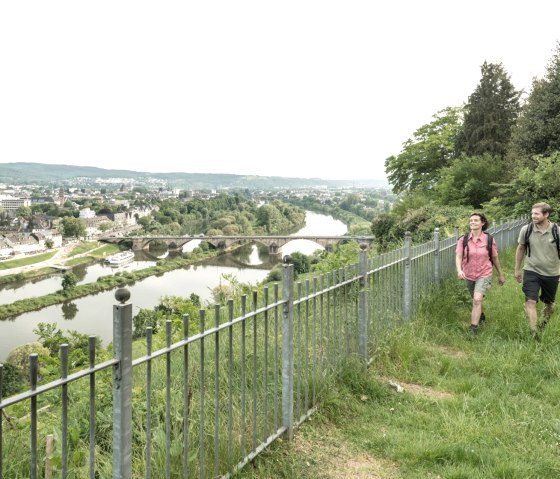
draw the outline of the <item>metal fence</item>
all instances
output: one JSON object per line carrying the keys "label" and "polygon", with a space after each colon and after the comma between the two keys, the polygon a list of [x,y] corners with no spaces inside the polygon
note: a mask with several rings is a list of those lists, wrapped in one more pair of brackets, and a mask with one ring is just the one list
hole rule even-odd
{"label": "metal fence", "polygon": [[[58,380],[40,385],[40,367],[36,353],[30,356],[30,390],[14,396],[2,399],[3,368],[0,364],[0,478],[147,478],[230,477],[279,437],[293,438],[293,430],[313,412],[342,362],[354,356],[367,363],[373,354],[382,331],[410,320],[422,297],[455,272],[455,248],[460,234],[441,240],[437,229],[433,240],[414,247],[407,233],[403,247],[371,258],[362,250],[357,264],[295,283],[293,265],[284,264],[282,283],[209,310],[201,310],[196,321],[184,315],[181,324],[168,319],[164,334],[155,334],[147,327],[145,339],[133,342],[132,309],[126,290],[118,290],[115,296],[122,303],[113,307],[114,338],[112,359],[96,364],[95,337],[89,338],[89,368],[70,374],[68,346],[62,345],[60,353],[61,372]],[[512,246],[525,219],[500,224],[490,229],[500,249]]]}

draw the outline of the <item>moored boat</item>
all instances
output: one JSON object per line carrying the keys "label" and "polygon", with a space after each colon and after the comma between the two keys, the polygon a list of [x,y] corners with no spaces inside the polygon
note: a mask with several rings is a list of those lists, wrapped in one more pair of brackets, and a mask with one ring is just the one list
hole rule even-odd
{"label": "moored boat", "polygon": [[104,261],[112,266],[120,266],[124,264],[128,263],[134,259],[134,252],[127,250],[128,251],[123,251],[110,256]]}

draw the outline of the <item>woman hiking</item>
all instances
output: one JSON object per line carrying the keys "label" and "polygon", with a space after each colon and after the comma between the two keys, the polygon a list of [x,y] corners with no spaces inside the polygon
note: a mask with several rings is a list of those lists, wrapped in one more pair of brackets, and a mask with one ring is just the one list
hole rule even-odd
{"label": "woman hiking", "polygon": [[488,221],[483,213],[472,213],[469,219],[470,232],[460,238],[456,248],[456,266],[458,278],[465,281],[467,288],[472,299],[471,321],[469,331],[469,336],[476,336],[479,324],[486,320],[483,309],[483,301],[486,293],[491,286],[493,267],[495,267],[499,275],[499,283],[501,287],[505,282],[505,277],[499,261],[497,246],[491,235],[485,232],[488,227]]}

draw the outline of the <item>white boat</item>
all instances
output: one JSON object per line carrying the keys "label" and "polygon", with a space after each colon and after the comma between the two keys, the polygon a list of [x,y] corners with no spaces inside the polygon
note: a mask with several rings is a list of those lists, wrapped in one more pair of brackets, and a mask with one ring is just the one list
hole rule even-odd
{"label": "white boat", "polygon": [[112,266],[120,266],[127,263],[131,262],[134,258],[134,252],[127,250],[128,251],[123,251],[110,256],[104,261]]}

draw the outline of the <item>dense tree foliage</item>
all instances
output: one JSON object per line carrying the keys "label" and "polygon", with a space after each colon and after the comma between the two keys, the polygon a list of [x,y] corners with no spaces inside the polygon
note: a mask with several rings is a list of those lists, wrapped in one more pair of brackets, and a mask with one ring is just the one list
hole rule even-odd
{"label": "dense tree foliage", "polygon": [[[515,216],[527,215],[532,204],[542,200],[560,208],[560,182],[558,174],[560,163],[560,46],[559,42],[548,65],[544,79],[535,79],[530,93],[525,103],[520,105],[520,93],[514,87],[503,65],[484,62],[481,68],[481,79],[462,110],[450,108],[437,113],[433,122],[418,129],[413,138],[404,144],[401,153],[386,160],[386,172],[395,192],[401,195],[392,211],[373,219],[370,230],[378,239],[381,250],[401,242],[405,231],[413,232],[414,241],[424,241],[432,237],[434,227],[441,227],[444,233],[452,234],[455,225],[461,225],[472,211],[483,209],[491,222]],[[456,113],[464,110],[464,120]]]}
{"label": "dense tree foliage", "polygon": [[64,292],[73,288],[77,285],[77,278],[75,274],[71,272],[64,274],[62,280],[61,286]]}
{"label": "dense tree foliage", "polygon": [[155,211],[149,216],[139,218],[138,222],[145,230],[139,234],[166,234],[181,235],[186,234],[193,235],[204,234],[208,236],[215,235],[236,235],[283,234],[291,232],[303,226],[305,221],[305,212],[302,208],[276,200],[259,205],[253,200],[237,194],[227,194],[223,193],[212,198],[204,199],[199,198],[189,199],[170,199],[155,201]]}
{"label": "dense tree foliage", "polygon": [[405,232],[411,232],[415,242],[425,242],[433,238],[435,228],[439,228],[441,237],[447,237],[455,233],[455,226],[460,226],[461,230],[467,227],[466,222],[471,209],[461,206],[442,205],[421,192],[417,192],[406,196],[399,202],[395,206],[391,212],[380,216],[372,222],[371,231],[376,238],[375,244],[380,251],[385,251],[395,245],[403,242]]}
{"label": "dense tree foliage", "polygon": [[515,150],[528,161],[534,155],[550,155],[560,149],[560,42],[559,42],[547,67],[545,76],[541,79],[534,79],[531,92],[523,109],[515,135]]}
{"label": "dense tree foliage", "polygon": [[439,179],[441,169],[449,165],[455,156],[456,146],[456,138],[461,127],[462,117],[462,108],[447,108],[433,115],[433,121],[421,127],[414,132],[413,138],[406,141],[400,154],[396,156],[391,156],[385,160],[385,169],[394,192],[401,193],[407,191],[430,190]]}
{"label": "dense tree foliage", "polygon": [[440,174],[440,179],[435,188],[437,200],[443,205],[468,205],[478,209],[495,195],[498,187],[497,182],[506,180],[508,172],[505,161],[499,157],[494,157],[488,154],[477,156],[461,156],[449,166],[443,169]]}
{"label": "dense tree foliage", "polygon": [[70,217],[64,217],[61,222],[63,235],[69,237],[74,237],[78,238],[84,236],[86,229],[84,221],[78,218]]}

